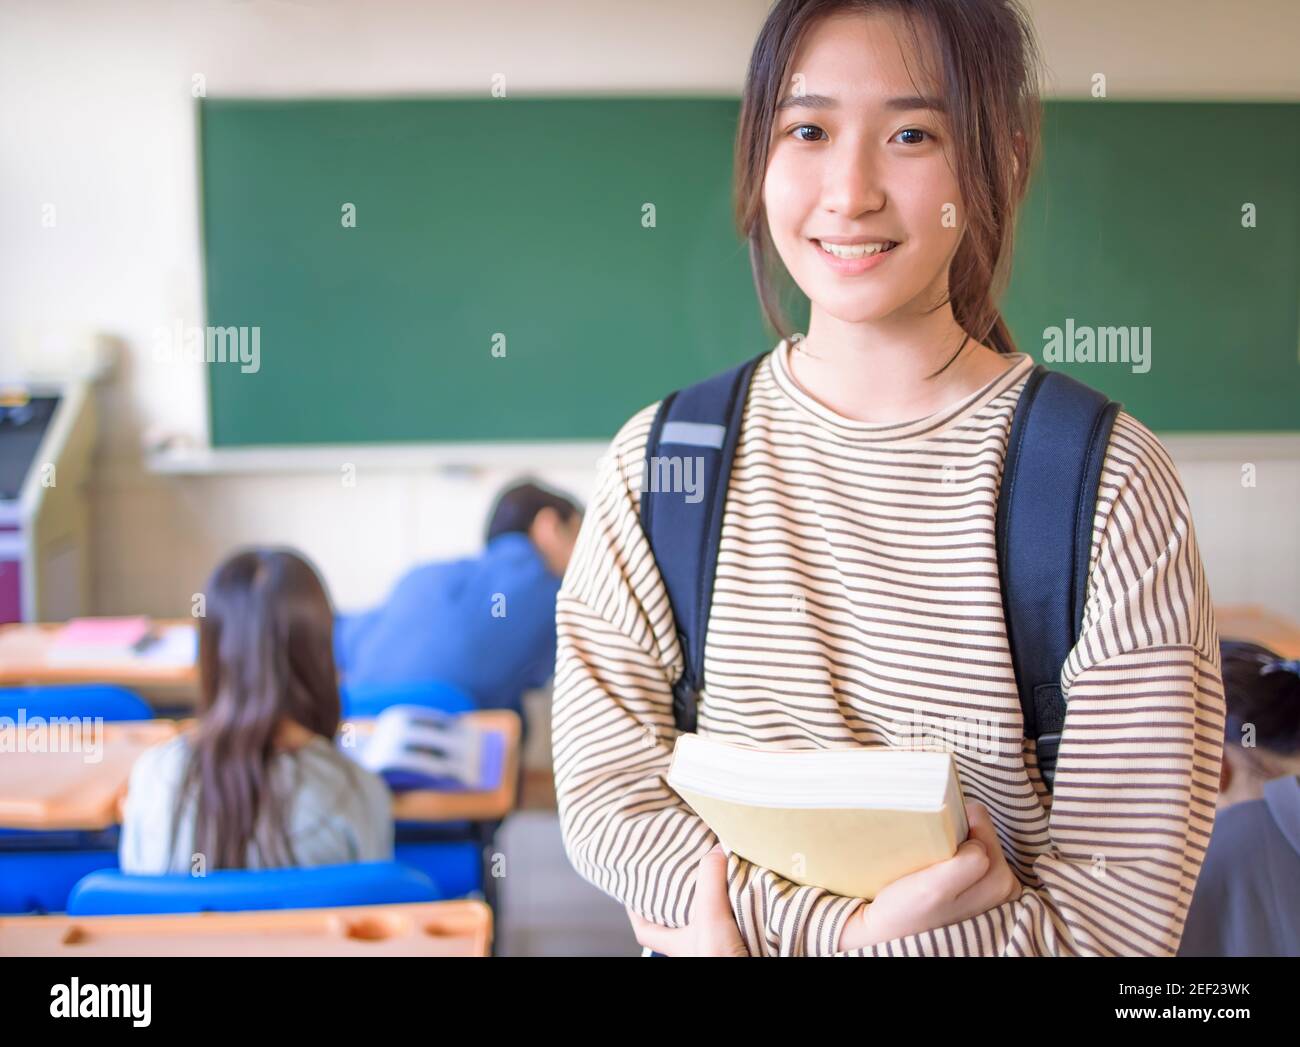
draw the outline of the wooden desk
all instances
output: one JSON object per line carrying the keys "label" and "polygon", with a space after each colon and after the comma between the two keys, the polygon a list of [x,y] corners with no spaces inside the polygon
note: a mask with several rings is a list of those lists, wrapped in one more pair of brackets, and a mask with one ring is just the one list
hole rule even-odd
{"label": "wooden desk", "polygon": [[1217,607],[1215,612],[1220,640],[1242,640],[1256,643],[1269,648],[1285,658],[1300,658],[1300,626],[1281,615],[1261,607],[1252,605]]}
{"label": "wooden desk", "polygon": [[142,751],[177,734],[179,726],[175,720],[106,723],[97,728],[88,723],[89,736],[74,735],[80,751],[7,752],[0,756],[0,827],[33,830],[100,830],[118,823],[120,802],[124,798],[132,765]]}
{"label": "wooden desk", "polygon": [[[0,758],[0,827],[35,830],[73,829],[96,830],[119,824],[131,767],[141,751],[182,731],[194,721],[153,720],[136,723],[103,724],[102,759],[89,763],[83,751],[6,753]],[[515,806],[519,760],[520,720],[514,712],[493,710],[465,714],[476,727],[505,733],[505,753],[501,783],[495,790],[471,792],[410,791],[394,796],[394,820],[431,822],[450,821],[495,821],[504,818]],[[373,721],[360,720],[342,724],[341,731],[352,728],[361,739],[373,729]]]}
{"label": "wooden desk", "polygon": [[488,956],[492,937],[492,914],[484,903],[470,899],[445,902],[254,912],[81,917],[36,916],[0,918],[0,955],[11,956]]}
{"label": "wooden desk", "polygon": [[[180,666],[152,663],[145,657],[126,659],[111,659],[99,664],[59,664],[51,659],[51,650],[62,623],[22,624],[0,625],[0,685],[72,683],[100,683],[134,687],[178,686],[191,688],[197,687],[197,665]],[[196,629],[193,619],[158,620],[154,624],[157,629]]]}

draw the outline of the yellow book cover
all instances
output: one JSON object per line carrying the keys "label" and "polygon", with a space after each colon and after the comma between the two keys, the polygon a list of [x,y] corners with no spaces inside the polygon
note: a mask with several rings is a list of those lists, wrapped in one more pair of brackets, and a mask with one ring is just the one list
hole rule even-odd
{"label": "yellow book cover", "polygon": [[678,738],[667,782],[713,830],[725,848],[794,882],[818,886],[839,895],[872,899],[888,882],[951,857],[968,832],[960,783],[952,756],[945,752],[917,752],[889,749],[777,750],[750,748],[687,734]]}

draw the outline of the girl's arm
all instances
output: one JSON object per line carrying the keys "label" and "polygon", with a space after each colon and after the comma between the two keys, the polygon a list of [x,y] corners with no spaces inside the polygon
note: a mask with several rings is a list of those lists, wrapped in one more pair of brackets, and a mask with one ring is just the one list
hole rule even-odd
{"label": "girl's arm", "polygon": [[[1068,703],[1047,835],[1022,896],[972,919],[839,955],[959,954],[978,955],[1174,955],[1213,826],[1224,730],[1224,704],[1212,607],[1183,489],[1167,453],[1145,427],[1123,414],[1116,423],[1102,478],[1083,632],[1061,676]],[[1012,831],[1025,824],[1022,812],[999,820]]]}
{"label": "girl's arm", "polygon": [[[557,799],[566,852],[579,874],[645,918],[664,927],[685,927],[691,915],[695,869],[718,840],[665,782],[675,738],[671,686],[682,665],[667,597],[640,524],[633,488],[655,405],[649,406],[625,424],[602,462],[597,493],[585,516],[575,551],[557,599],[557,656],[552,727]],[[844,923],[864,902],[793,883],[732,854],[728,864],[729,898],[749,954],[832,954]]]}

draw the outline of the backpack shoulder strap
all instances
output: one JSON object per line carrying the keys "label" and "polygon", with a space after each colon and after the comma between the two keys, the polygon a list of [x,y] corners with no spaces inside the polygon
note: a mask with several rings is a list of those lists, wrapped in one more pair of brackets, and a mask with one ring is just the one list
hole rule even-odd
{"label": "backpack shoulder strap", "polygon": [[666,397],[659,405],[647,440],[640,503],[640,519],[666,587],[684,660],[684,673],[674,686],[674,718],[678,731],[692,732],[696,729],[698,696],[704,685],[704,651],[723,516],[732,463],[753,371],[767,351],[746,362]]}
{"label": "backpack shoulder strap", "polygon": [[1010,433],[997,506],[996,539],[1005,620],[1027,737],[1035,738],[1042,777],[1049,790],[1053,788],[1058,750],[1065,719],[1065,700],[1060,687],[1061,671],[1080,634],[1087,591],[1095,509],[1102,464],[1119,404],[1081,383],[1039,365],[1031,372],[1016,408]]}

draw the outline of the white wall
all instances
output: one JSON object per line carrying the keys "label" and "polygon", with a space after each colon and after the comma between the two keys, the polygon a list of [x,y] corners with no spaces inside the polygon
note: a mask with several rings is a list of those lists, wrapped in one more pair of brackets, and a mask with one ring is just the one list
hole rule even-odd
{"label": "white wall", "polygon": [[[321,565],[338,602],[347,608],[377,599],[402,569],[417,559],[475,549],[493,491],[531,461],[454,478],[408,468],[363,471],[351,490],[329,472],[178,477],[152,475],[142,466],[141,443],[164,432],[204,442],[207,423],[202,369],[198,364],[160,364],[149,353],[155,326],[202,322],[192,77],[203,74],[209,95],[330,95],[487,90],[493,74],[505,73],[511,92],[600,91],[739,92],[753,37],[767,9],[766,0],[657,0],[645,3],[503,0],[480,4],[263,0],[183,3],[142,0],[126,3],[0,2],[0,378],[36,367],[52,369],[101,335],[119,340],[122,358],[99,392],[102,432],[94,480],[94,611],[180,614],[212,565],[234,544],[272,541],[300,546]],[[1031,3],[1055,95],[1083,95],[1094,72],[1107,73],[1111,97],[1300,99],[1300,63],[1294,62],[1300,8],[1293,0],[1054,3]],[[1173,442],[1191,497],[1217,600],[1262,602],[1300,617],[1300,458],[1294,441],[1248,443]],[[595,464],[576,460],[572,468],[545,470],[544,478],[587,498]],[[1264,456],[1258,488],[1244,494],[1238,480],[1241,461]],[[47,204],[56,207],[54,228],[41,225]]]}

